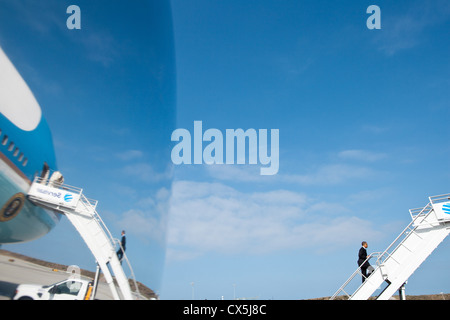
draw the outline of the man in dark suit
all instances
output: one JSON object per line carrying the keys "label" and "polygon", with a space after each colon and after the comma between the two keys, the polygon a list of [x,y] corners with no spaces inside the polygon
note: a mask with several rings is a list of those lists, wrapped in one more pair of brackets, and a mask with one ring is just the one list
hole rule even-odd
{"label": "man in dark suit", "polygon": [[126,240],[125,231],[123,230],[121,234],[122,238],[121,239],[121,246],[117,252],[117,255],[120,261],[121,262],[122,262],[123,254],[126,248]]}
{"label": "man in dark suit", "polygon": [[367,260],[367,251],[366,249],[368,246],[366,241],[362,241],[362,246],[359,251],[358,256],[358,260],[357,262],[359,267],[360,267],[362,274],[362,282],[364,282],[367,277],[367,268],[370,266],[369,261],[365,261]]}

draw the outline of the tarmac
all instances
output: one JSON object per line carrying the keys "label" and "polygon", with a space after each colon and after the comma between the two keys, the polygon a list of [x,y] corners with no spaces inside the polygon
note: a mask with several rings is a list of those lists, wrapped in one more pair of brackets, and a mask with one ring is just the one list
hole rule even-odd
{"label": "tarmac", "polygon": [[[0,300],[10,300],[13,295],[16,288],[19,284],[30,284],[49,285],[69,278],[70,274],[65,270],[58,270],[45,267],[12,257],[0,255]],[[113,300],[113,297],[107,284],[105,283],[99,282],[96,299],[103,300]]]}

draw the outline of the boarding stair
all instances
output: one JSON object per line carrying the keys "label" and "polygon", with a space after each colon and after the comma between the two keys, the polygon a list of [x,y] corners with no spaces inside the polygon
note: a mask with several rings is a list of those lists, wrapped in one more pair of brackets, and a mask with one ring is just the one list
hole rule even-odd
{"label": "boarding stair", "polygon": [[[101,270],[115,300],[138,300],[140,296],[138,288],[131,265],[124,251],[122,261],[120,261],[116,253],[116,247],[122,248],[119,240],[112,237],[110,232],[96,210],[98,201],[86,198],[83,193],[83,189],[63,184],[55,180],[46,178],[36,177],[33,182],[28,193],[28,199],[34,204],[65,215],[78,232],[94,256],[98,266]],[[122,266],[123,261],[127,263],[131,279],[127,277]],[[134,285],[134,291],[132,291],[130,284],[130,279]],[[118,285],[118,291],[114,282],[114,278]]]}
{"label": "boarding stair", "polygon": [[[336,292],[330,299],[332,300],[342,297],[352,300],[366,300],[370,298],[374,298],[378,300],[389,300],[397,290],[404,298],[404,285],[410,277],[416,270],[450,233],[450,194],[445,194],[436,196],[430,197],[427,205],[420,208],[410,209],[411,221],[408,225],[392,243],[388,247],[384,252],[377,252],[368,256],[367,261],[374,259],[375,263],[371,267],[371,272],[363,282],[361,269],[359,266],[356,270],[349,278]],[[377,296],[373,296],[376,290],[382,291]],[[354,290],[355,286],[355,281],[359,281],[359,286]]]}

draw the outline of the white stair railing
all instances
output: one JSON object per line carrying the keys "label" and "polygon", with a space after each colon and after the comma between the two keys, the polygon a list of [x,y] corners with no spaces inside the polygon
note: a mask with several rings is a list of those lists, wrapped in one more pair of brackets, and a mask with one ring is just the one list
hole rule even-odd
{"label": "white stair railing", "polygon": [[376,255],[377,257],[374,271],[367,277],[366,281],[362,282],[353,293],[349,293],[350,289],[348,288],[357,275],[361,275],[361,271],[360,266],[336,292],[330,299],[336,299],[338,295],[343,294],[349,299],[368,299],[385,282],[388,284],[376,299],[388,299],[407,281],[409,277],[443,240],[450,233],[450,213],[448,209],[450,206],[450,194],[429,197],[430,202],[424,207],[410,210],[412,220],[408,225],[383,253],[379,254],[378,253],[370,255],[368,259]]}
{"label": "white stair railing", "polygon": [[[124,253],[122,261],[125,261],[131,273],[131,277],[135,287],[135,292],[132,293],[128,277],[126,276],[115,250],[117,241],[112,235],[96,210],[98,202],[85,197],[82,189],[59,183],[54,183],[48,180],[37,177],[31,186],[28,196],[29,200],[38,205],[65,215],[79,233],[94,256],[103,273],[113,295],[114,299],[127,299],[125,300],[138,299],[141,297],[132,267],[127,256]],[[114,275],[120,289],[121,296],[117,293],[112,273]]]}

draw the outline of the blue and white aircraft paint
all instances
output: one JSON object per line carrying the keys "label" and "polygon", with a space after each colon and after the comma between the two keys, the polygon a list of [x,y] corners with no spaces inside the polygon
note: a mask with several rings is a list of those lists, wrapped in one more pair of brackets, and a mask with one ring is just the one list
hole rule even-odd
{"label": "blue and white aircraft paint", "polygon": [[2,49],[0,48],[0,182],[0,244],[25,242],[34,240],[48,233],[60,221],[61,215],[37,206],[28,201],[26,195],[35,176],[48,176],[50,172],[57,170],[53,142],[50,130],[41,109],[32,92]]}

